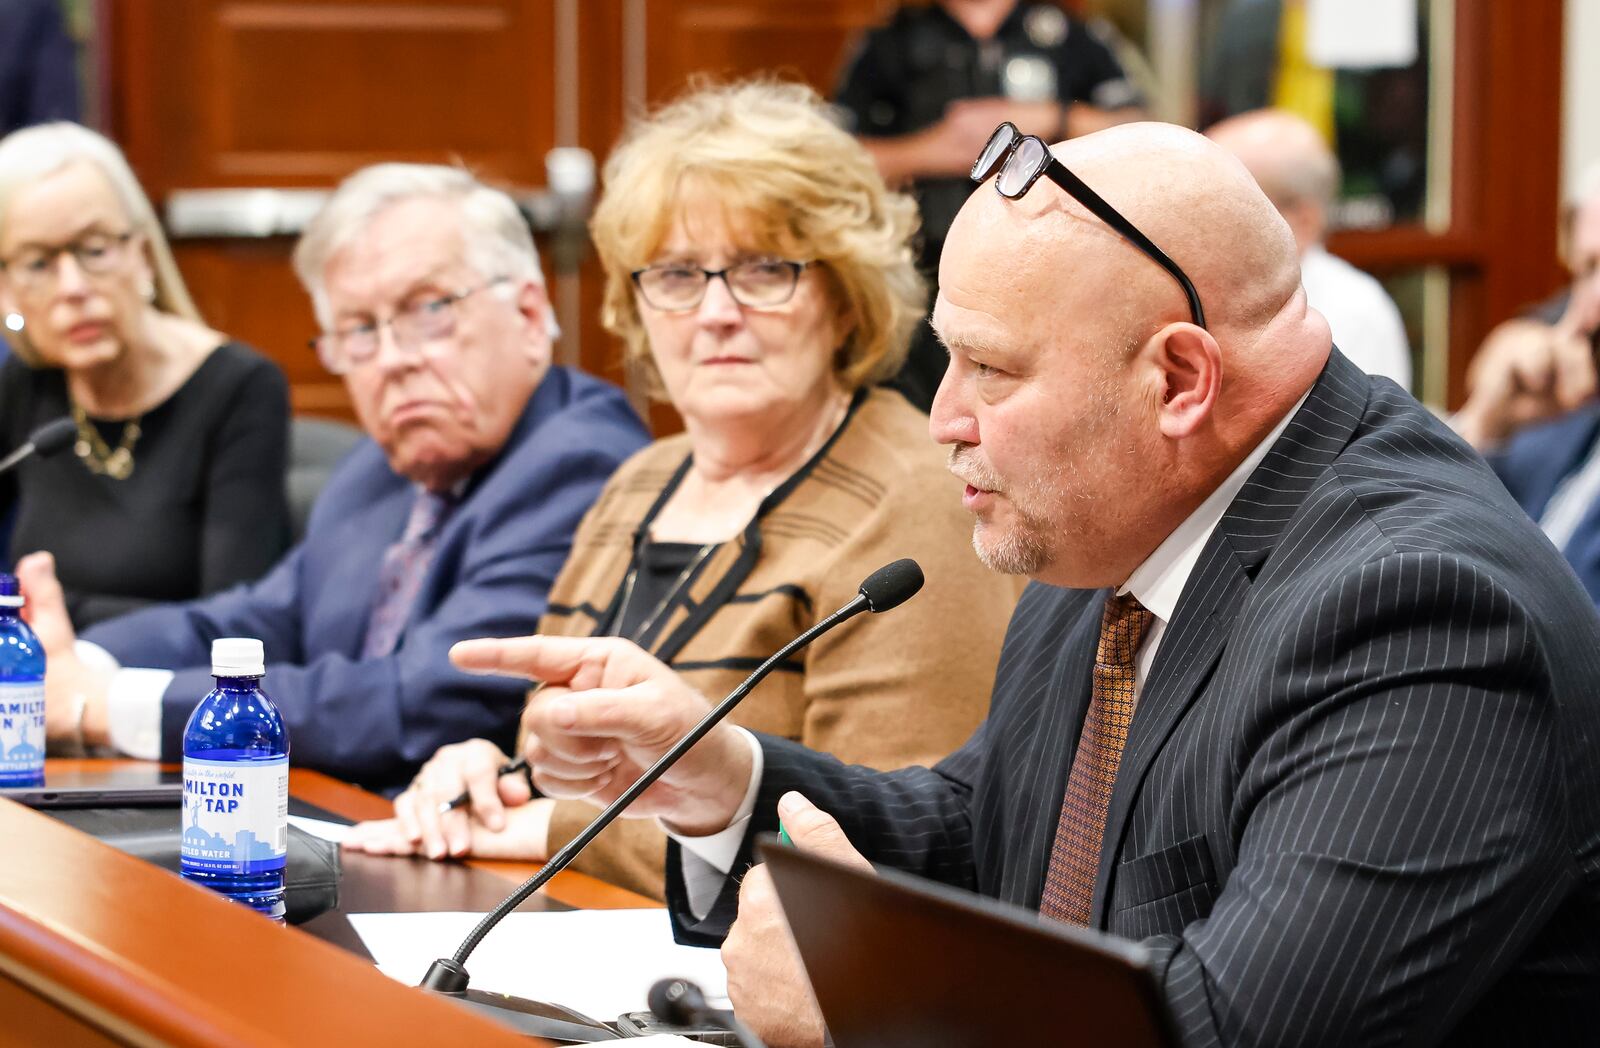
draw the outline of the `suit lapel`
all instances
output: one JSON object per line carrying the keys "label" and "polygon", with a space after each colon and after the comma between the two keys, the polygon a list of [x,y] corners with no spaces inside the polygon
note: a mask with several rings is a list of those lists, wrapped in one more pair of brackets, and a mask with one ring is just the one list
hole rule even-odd
{"label": "suit lapel", "polygon": [[1335,350],[1305,402],[1240,490],[1203,550],[1177,604],[1140,695],[1112,793],[1091,910],[1096,927],[1107,926],[1111,874],[1120,854],[1145,776],[1182,717],[1200,695],[1228,641],[1255,574],[1268,557],[1286,525],[1326,467],[1348,443],[1367,405],[1369,378]]}

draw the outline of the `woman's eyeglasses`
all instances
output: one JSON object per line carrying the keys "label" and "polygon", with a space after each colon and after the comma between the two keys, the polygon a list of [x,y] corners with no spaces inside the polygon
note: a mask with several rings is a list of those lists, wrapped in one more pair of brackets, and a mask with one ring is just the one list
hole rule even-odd
{"label": "woman's eyeglasses", "polygon": [[103,276],[117,271],[124,261],[125,247],[136,234],[132,230],[115,233],[90,231],[72,242],[55,247],[27,246],[9,258],[0,260],[0,270],[4,270],[13,282],[32,291],[53,284],[59,279],[59,258],[64,255],[71,255],[80,272],[92,276]]}
{"label": "woman's eyeglasses", "polygon": [[665,263],[633,271],[631,278],[646,303],[656,310],[668,312],[681,312],[698,308],[712,279],[721,278],[735,302],[749,308],[773,308],[787,303],[795,292],[801,272],[815,262],[774,259],[749,259],[718,270],[711,270],[683,263]]}
{"label": "woman's eyeglasses", "polygon": [[1179,283],[1187,299],[1193,322],[1200,327],[1205,328],[1204,313],[1196,290],[1183,270],[1131,223],[1052,155],[1047,144],[1039,136],[1024,135],[1009,121],[996,128],[971,169],[971,178],[980,183],[994,176],[996,190],[1004,197],[1015,200],[1023,196],[1041,176],[1047,176],[1064,191],[1170,273]]}

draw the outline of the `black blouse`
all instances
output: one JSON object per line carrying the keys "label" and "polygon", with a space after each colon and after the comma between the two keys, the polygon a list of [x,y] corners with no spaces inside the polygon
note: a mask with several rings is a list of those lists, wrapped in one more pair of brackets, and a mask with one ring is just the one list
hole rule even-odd
{"label": "black blouse", "polygon": [[[16,510],[7,552],[9,563],[36,549],[53,552],[75,624],[81,628],[147,604],[195,598],[261,576],[287,548],[290,531],[285,489],[289,410],[287,383],[276,365],[242,343],[228,343],[216,349],[171,397],[141,417],[132,475],[123,481],[92,473],[70,448],[46,460],[35,458],[0,479],[0,523]],[[31,368],[15,357],[0,364],[0,457],[21,445],[38,425],[71,414],[64,375],[58,370]],[[95,422],[107,444],[115,448],[122,436],[122,422]]]}

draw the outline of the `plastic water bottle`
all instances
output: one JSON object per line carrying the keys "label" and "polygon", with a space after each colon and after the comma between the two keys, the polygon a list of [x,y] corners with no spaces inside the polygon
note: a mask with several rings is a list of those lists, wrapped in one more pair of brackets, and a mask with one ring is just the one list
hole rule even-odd
{"label": "plastic water bottle", "polygon": [[35,786],[43,784],[46,735],[44,680],[46,665],[43,649],[36,636],[19,614],[24,602],[16,577],[0,572],[0,786]]}
{"label": "plastic water bottle", "polygon": [[259,686],[264,673],[264,643],[254,639],[228,638],[213,641],[212,658],[216,687],[200,701],[187,723],[183,738],[184,807],[180,857],[183,876],[281,921],[284,916],[284,873],[287,853],[288,735],[279,712]]}

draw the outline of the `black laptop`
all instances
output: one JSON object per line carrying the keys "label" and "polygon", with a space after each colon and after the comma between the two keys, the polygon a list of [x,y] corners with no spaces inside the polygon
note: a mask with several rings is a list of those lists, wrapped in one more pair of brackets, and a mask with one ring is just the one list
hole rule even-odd
{"label": "black laptop", "polygon": [[1040,919],[1036,913],[891,871],[873,875],[804,853],[769,838],[760,845],[829,1031],[837,1048],[948,1048],[996,1045],[1077,1044],[1109,1048],[1177,1048],[1179,1042],[1145,950],[1136,943]]}
{"label": "black laptop", "polygon": [[0,788],[0,797],[34,808],[74,808],[179,807],[182,797],[182,776],[180,772],[163,770],[155,764],[135,765],[124,763],[109,763],[102,767],[90,762],[78,762],[70,770],[48,767],[44,785]]}

